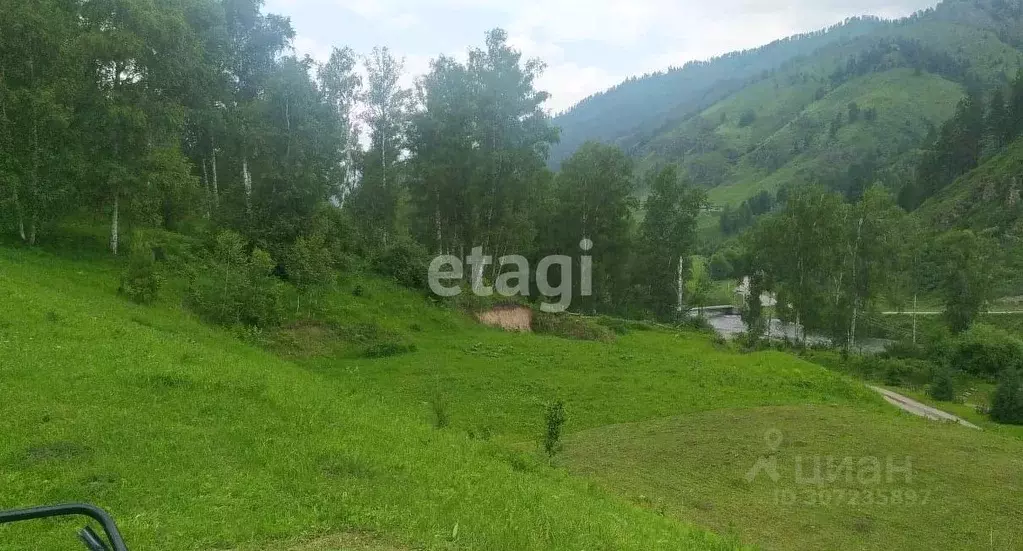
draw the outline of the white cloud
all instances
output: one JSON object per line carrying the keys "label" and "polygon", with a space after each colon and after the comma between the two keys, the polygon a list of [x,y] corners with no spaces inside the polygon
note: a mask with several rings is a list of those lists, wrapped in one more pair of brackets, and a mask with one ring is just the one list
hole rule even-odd
{"label": "white cloud", "polygon": [[[407,84],[429,69],[429,60],[440,53],[462,55],[467,47],[481,44],[484,31],[494,27],[506,28],[511,43],[527,57],[540,57],[549,67],[537,85],[553,94],[547,108],[557,111],[631,76],[762,44],[796,33],[815,30],[855,15],[872,14],[887,17],[902,16],[934,4],[936,0],[724,0],[709,2],[702,0],[269,0],[268,9],[293,16],[299,37],[295,43],[296,50],[319,59],[334,45],[349,45],[366,54],[373,45],[391,43],[394,55],[406,58]],[[451,37],[474,37],[457,49],[451,50]]]}

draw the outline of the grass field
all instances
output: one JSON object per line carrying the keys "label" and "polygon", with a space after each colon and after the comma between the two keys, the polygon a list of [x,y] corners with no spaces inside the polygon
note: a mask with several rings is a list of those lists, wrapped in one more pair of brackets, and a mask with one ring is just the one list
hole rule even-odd
{"label": "grass field", "polygon": [[[46,254],[0,250],[0,408],[4,437],[0,442],[0,509],[78,500],[96,503],[112,511],[134,549],[261,549],[338,533],[370,534],[380,548],[481,549],[573,549],[732,548],[722,540],[676,520],[657,515],[582,480],[491,443],[472,441],[458,431],[438,431],[408,412],[419,405],[388,402],[367,391],[278,358],[200,323],[167,303],[150,308],[134,306],[116,297],[112,265],[60,260]],[[64,549],[75,544],[73,526],[44,523],[0,530],[0,543],[22,549]],[[380,367],[369,361],[350,369]],[[393,288],[388,300],[403,298]]]}
{"label": "grass field", "polygon": [[[248,341],[202,324],[182,309],[174,291],[153,307],[136,306],[115,296],[117,266],[107,260],[58,258],[51,253],[0,248],[0,414],[5,438],[0,439],[0,509],[81,499],[109,508],[134,549],[729,549],[748,544],[770,549],[881,548],[887,540],[904,549],[931,549],[940,541],[961,549],[1014,549],[1022,540],[1023,441],[1013,435],[931,424],[895,411],[856,381],[779,351],[740,355],[700,334],[635,330],[608,344],[482,329],[465,316],[375,278],[351,277],[312,297],[318,318]],[[770,501],[791,486],[794,456],[912,457],[912,480],[896,489],[932,492],[929,504],[804,506]],[[74,525],[44,523],[0,530],[0,548],[61,549],[74,544]],[[551,465],[536,452],[546,403],[562,399],[567,413],[565,452]],[[785,435],[776,455],[789,472],[780,485],[761,478],[748,484],[742,476],[764,455],[768,428]],[[414,344],[413,352],[374,359],[360,357],[368,342],[394,342]],[[437,428],[440,411],[447,426]]]}
{"label": "grass field", "polygon": [[[1023,542],[1019,501],[1006,493],[1023,487],[1022,442],[978,433],[957,426],[923,422],[911,417],[839,406],[789,407],[711,411],[689,416],[601,428],[572,435],[565,462],[573,472],[597,478],[606,487],[672,515],[690,519],[724,533],[774,549],[1018,549]],[[764,470],[750,482],[747,477],[761,456],[777,465],[776,478]]]}

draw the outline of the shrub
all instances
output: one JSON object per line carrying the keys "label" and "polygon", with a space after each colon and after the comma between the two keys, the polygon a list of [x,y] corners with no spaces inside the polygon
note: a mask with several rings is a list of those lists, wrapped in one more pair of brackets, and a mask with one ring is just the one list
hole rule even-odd
{"label": "shrub", "polygon": [[889,344],[879,356],[887,359],[915,359],[922,360],[928,358],[928,352],[926,348],[920,345],[909,342],[901,341],[897,341]]}
{"label": "shrub", "polygon": [[563,426],[566,420],[563,402],[557,401],[547,406],[545,417],[545,432],[543,438],[543,447],[545,452],[549,458],[553,458],[563,447],[561,441]]}
{"label": "shrub", "polygon": [[288,252],[286,266],[289,279],[297,285],[303,286],[316,285],[330,283],[334,277],[333,264],[334,258],[326,245],[325,238],[322,234],[315,234],[308,237],[298,237]]}
{"label": "shrub", "polygon": [[712,256],[709,265],[710,276],[716,281],[721,281],[733,277],[735,269],[731,261],[724,252],[719,251]]}
{"label": "shrub", "polygon": [[285,319],[285,305],[293,289],[274,276],[272,272],[276,264],[268,253],[257,248],[250,254],[245,254],[245,241],[241,236],[229,231],[224,231],[218,237],[212,257],[190,282],[187,302],[192,309],[206,320],[223,325],[243,324],[263,328],[279,326]]}
{"label": "shrub", "polygon": [[874,378],[880,380],[889,385],[904,386],[914,386],[919,387],[928,383],[932,378],[933,367],[931,363],[923,360],[901,359],[889,359],[865,357],[861,357],[851,360],[860,364],[860,369],[871,371],[875,374]]}
{"label": "shrub", "polygon": [[947,368],[936,369],[934,378],[928,390],[929,395],[936,400],[946,401],[950,402],[956,399],[955,387],[952,375],[951,370]]}
{"label": "shrub", "polygon": [[800,355],[810,361],[834,370],[890,385],[922,387],[932,382],[934,375],[934,370],[931,363],[923,360],[886,358],[878,356],[848,356],[830,351],[809,350],[804,352]]}
{"label": "shrub", "polygon": [[952,367],[974,375],[993,379],[1009,368],[1017,368],[1023,359],[1023,342],[1006,331],[988,325],[976,324],[953,341],[948,359]]}
{"label": "shrub", "polygon": [[533,332],[540,334],[548,334],[571,339],[610,342],[614,340],[615,335],[612,330],[588,318],[569,314],[554,314],[538,311],[533,315],[532,326]]}
{"label": "shrub", "polygon": [[428,275],[428,263],[426,250],[416,243],[411,241],[401,241],[384,250],[373,262],[373,270],[381,275],[389,277],[406,287],[416,289],[425,289]]}
{"label": "shrub", "polygon": [[1023,425],[1023,390],[1020,377],[1019,370],[1015,368],[1008,368],[1003,372],[992,401],[990,415],[993,420],[1000,423],[1009,424]]}
{"label": "shrub", "polygon": [[158,271],[154,254],[150,247],[133,247],[127,266],[121,275],[118,293],[139,304],[149,304],[155,301],[163,283],[163,279]]}
{"label": "shrub", "polygon": [[618,335],[627,335],[630,329],[629,324],[624,320],[618,318],[614,318],[606,316],[597,317],[596,323],[611,330]]}
{"label": "shrub", "polygon": [[677,325],[680,329],[704,333],[716,333],[716,332],[712,325],[702,316],[684,316]]}

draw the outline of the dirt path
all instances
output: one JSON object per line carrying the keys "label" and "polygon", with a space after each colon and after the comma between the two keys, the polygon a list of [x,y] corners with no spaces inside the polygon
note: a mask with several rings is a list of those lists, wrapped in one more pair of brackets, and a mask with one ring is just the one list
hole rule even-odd
{"label": "dirt path", "polygon": [[881,394],[886,401],[907,412],[936,421],[947,422],[955,422],[974,429],[981,430],[980,427],[952,414],[942,411],[899,394],[879,387],[870,386],[871,389]]}

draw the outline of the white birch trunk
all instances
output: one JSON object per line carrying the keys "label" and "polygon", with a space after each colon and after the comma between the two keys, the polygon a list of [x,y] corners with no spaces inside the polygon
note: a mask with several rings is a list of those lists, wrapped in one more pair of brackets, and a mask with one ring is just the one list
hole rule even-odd
{"label": "white birch trunk", "polygon": [[438,191],[435,213],[435,226],[437,243],[438,255],[442,255],[443,253],[442,232],[440,202],[440,195]]}
{"label": "white birch trunk", "polygon": [[26,232],[25,231],[24,216],[17,191],[15,186],[13,194],[13,200],[17,218],[19,234],[20,237],[23,242],[27,242]]}
{"label": "white birch trunk", "polygon": [[204,190],[207,196],[207,201],[205,207],[204,219],[209,219],[211,216],[211,207],[213,200],[210,185],[207,167],[207,161],[205,157],[202,160],[202,174]]}
{"label": "white birch trunk", "polygon": [[917,303],[917,294],[914,294],[913,311],[913,322],[912,337],[912,341],[914,345],[917,343],[917,310],[918,312]]}
{"label": "white birch trunk", "polygon": [[217,159],[215,146],[211,148],[211,166],[212,178],[211,176],[213,206],[215,210],[219,203],[218,178],[217,163]]}
{"label": "white birch trunk", "polygon": [[251,173],[250,173],[246,155],[243,159],[242,170],[243,182],[245,194],[246,212],[251,214],[251,200],[252,184]]}
{"label": "white birch trunk", "polygon": [[115,192],[114,197],[112,217],[111,225],[110,244],[111,251],[114,255],[118,255],[119,235],[119,193]]}
{"label": "white birch trunk", "polygon": [[849,335],[849,343],[850,347],[855,346],[856,340],[857,323],[859,308],[859,300],[857,297],[854,301],[850,330]]}
{"label": "white birch trunk", "polygon": [[684,257],[680,256],[678,261],[677,276],[677,306],[678,318],[681,320],[683,316],[683,312],[684,304],[683,306],[684,294],[684,264],[683,266]]}

